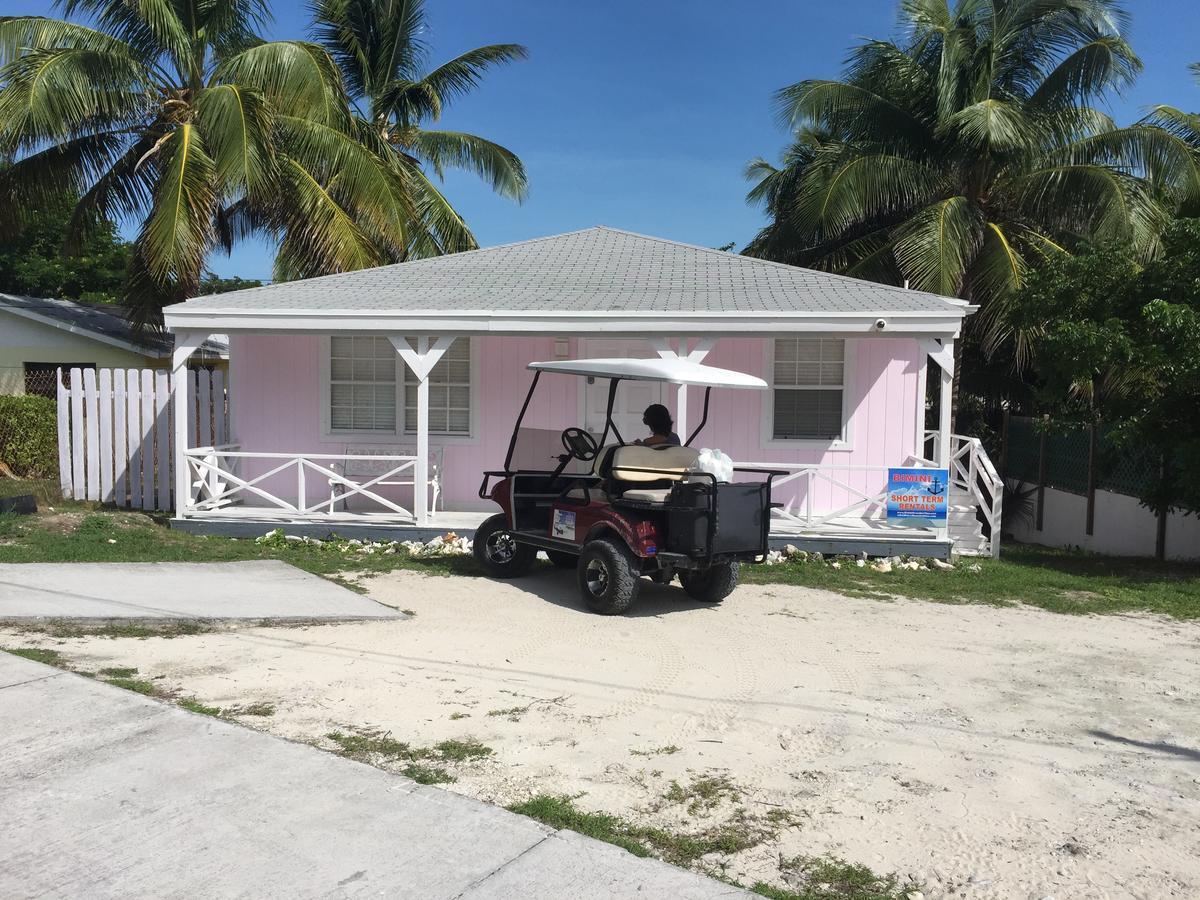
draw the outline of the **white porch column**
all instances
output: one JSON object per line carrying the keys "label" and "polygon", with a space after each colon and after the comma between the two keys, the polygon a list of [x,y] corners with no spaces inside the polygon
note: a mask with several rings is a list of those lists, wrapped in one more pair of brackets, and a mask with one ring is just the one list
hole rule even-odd
{"label": "white porch column", "polygon": [[434,367],[454,341],[454,337],[436,337],[431,346],[429,337],[417,337],[415,350],[404,336],[388,336],[391,342],[406,365],[417,379],[417,424],[416,461],[414,467],[414,516],[417,524],[422,525],[428,524],[429,475],[428,470],[429,444],[428,439],[429,375]]}
{"label": "white porch column", "polygon": [[189,332],[176,332],[172,357],[175,457],[175,513],[178,518],[184,518],[190,502],[191,475],[185,451],[189,448],[191,431],[190,426],[190,413],[192,406],[191,383],[187,366],[187,361],[209,335],[205,333]]}
{"label": "white porch column", "polygon": [[[953,340],[937,341],[923,339],[920,343],[928,358],[937,363],[940,373],[939,399],[938,403],[939,415],[938,466],[948,469],[950,462],[952,436],[951,427],[955,348]],[[923,408],[923,397],[921,403]]]}
{"label": "white porch column", "polygon": [[[660,357],[664,359],[682,358],[698,363],[702,362],[715,343],[715,339],[699,338],[694,347],[689,350],[690,338],[682,337],[677,339],[676,348],[672,347],[669,339],[656,338],[651,340],[651,344]],[[676,397],[676,417],[675,428],[682,441],[688,438],[687,408],[687,385],[678,385]]]}

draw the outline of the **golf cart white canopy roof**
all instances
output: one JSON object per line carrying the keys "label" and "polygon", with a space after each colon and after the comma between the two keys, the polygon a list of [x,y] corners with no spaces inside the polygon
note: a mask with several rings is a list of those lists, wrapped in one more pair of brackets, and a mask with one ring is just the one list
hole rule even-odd
{"label": "golf cart white canopy roof", "polygon": [[534,370],[592,377],[655,381],[684,385],[763,390],[769,387],[764,380],[741,372],[708,366],[685,359],[641,358],[600,358],[529,363],[528,368]]}

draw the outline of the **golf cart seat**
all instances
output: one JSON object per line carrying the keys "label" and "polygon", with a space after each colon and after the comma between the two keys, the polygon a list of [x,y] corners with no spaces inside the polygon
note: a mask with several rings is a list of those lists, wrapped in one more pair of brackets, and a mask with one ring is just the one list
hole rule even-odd
{"label": "golf cart seat", "polygon": [[[675,482],[683,479],[693,467],[699,455],[695,448],[680,446],[668,446],[660,449],[641,445],[621,446],[613,453],[610,474],[614,482],[631,483],[621,494],[621,499],[645,503],[660,504],[666,502],[671,490],[670,484],[663,486],[662,482]],[[649,472],[642,469],[653,469],[657,471]]]}

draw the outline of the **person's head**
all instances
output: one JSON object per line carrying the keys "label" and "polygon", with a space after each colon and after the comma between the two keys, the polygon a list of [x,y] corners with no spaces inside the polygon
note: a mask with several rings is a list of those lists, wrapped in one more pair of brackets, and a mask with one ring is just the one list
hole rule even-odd
{"label": "person's head", "polygon": [[672,433],[673,421],[667,408],[661,404],[652,404],[645,409],[643,416],[643,422],[655,435],[668,436]]}

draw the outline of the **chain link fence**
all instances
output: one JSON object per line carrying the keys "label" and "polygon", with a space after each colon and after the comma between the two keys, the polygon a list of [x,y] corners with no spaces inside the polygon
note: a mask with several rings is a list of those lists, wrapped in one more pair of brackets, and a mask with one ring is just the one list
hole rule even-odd
{"label": "chain link fence", "polygon": [[1126,441],[1118,443],[1104,425],[1095,426],[1095,453],[1092,452],[1093,430],[1087,427],[1061,427],[1048,420],[1021,416],[1010,416],[1007,425],[1007,438],[1002,455],[1005,477],[1081,495],[1088,495],[1090,481],[1097,490],[1105,490],[1143,499],[1156,484],[1162,462],[1151,448]]}

